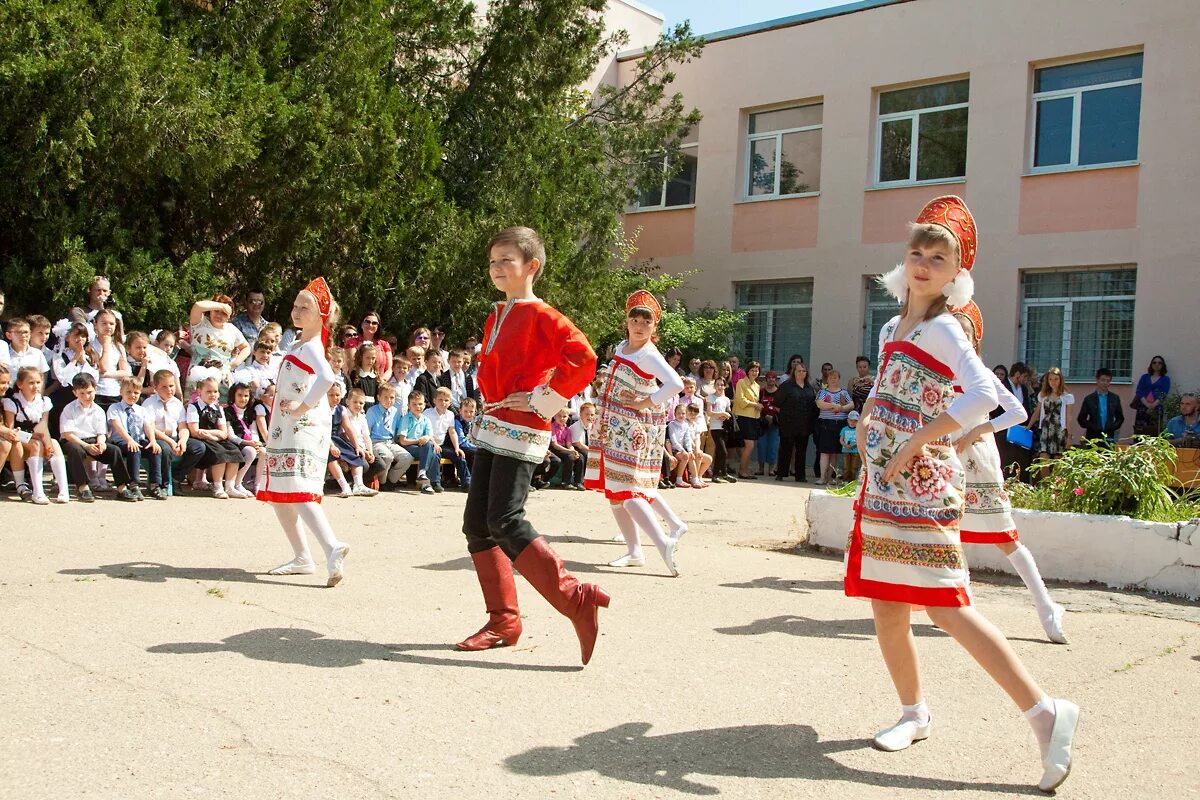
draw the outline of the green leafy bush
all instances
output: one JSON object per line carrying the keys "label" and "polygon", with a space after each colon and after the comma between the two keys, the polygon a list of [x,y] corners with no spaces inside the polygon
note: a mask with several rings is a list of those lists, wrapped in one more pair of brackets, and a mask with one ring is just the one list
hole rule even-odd
{"label": "green leafy bush", "polygon": [[1058,459],[1034,461],[1030,468],[1035,472],[1044,468],[1048,470],[1046,477],[1032,486],[1011,478],[1006,485],[1013,506],[1037,510],[1105,515],[1123,515],[1151,521],[1184,521],[1200,514],[1200,494],[1191,491],[1182,497],[1169,487],[1173,481],[1176,450],[1167,440],[1157,437],[1139,437],[1127,448],[1110,449],[1093,442],[1070,449]]}

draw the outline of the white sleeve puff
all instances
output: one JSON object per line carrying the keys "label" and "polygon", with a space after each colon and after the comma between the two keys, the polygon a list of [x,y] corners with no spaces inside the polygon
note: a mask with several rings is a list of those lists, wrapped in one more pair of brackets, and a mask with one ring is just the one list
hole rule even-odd
{"label": "white sleeve puff", "polygon": [[647,345],[647,352],[639,365],[643,369],[653,375],[663,384],[657,391],[650,395],[651,401],[657,406],[661,406],[684,390],[682,379],[656,348],[649,349],[653,346]]}
{"label": "white sleeve puff", "polygon": [[986,417],[999,403],[995,385],[995,375],[984,365],[971,346],[957,321],[947,312],[930,321],[926,330],[917,343],[932,356],[947,365],[953,373],[955,383],[964,390],[946,411],[961,426]]}

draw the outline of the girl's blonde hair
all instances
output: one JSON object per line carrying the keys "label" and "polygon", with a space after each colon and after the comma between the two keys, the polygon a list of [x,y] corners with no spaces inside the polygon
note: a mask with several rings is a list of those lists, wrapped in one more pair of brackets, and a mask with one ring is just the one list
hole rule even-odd
{"label": "girl's blonde hair", "polygon": [[[915,247],[930,247],[938,245],[946,246],[955,256],[956,266],[961,266],[961,259],[958,241],[948,229],[940,225],[929,223],[910,223],[907,246],[910,250]],[[926,321],[930,320],[947,311],[948,307],[947,297],[939,296],[931,304],[924,317]],[[907,292],[901,305],[900,316],[904,317],[908,311],[909,300]]]}
{"label": "girl's blonde hair", "polygon": [[[1065,381],[1060,367],[1051,367],[1045,374],[1042,379],[1041,388],[1039,393],[1040,397],[1060,396],[1064,393],[1065,387]],[[1059,378],[1059,385],[1057,391],[1051,389],[1049,377],[1056,374]]]}

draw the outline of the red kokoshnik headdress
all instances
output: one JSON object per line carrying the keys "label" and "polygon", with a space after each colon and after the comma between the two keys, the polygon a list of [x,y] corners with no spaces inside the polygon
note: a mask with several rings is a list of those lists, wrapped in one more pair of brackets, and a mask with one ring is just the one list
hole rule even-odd
{"label": "red kokoshnik headdress", "polygon": [[317,277],[304,288],[316,299],[317,308],[322,320],[322,342],[324,347],[328,347],[330,336],[330,331],[328,323],[331,314],[333,301],[330,289],[323,277]]}
{"label": "red kokoshnik headdress", "polygon": [[959,244],[960,266],[966,270],[971,270],[975,260],[977,248],[977,227],[973,216],[961,198],[952,195],[939,197],[929,202],[914,221],[919,224],[936,224],[948,230],[955,238]]}
{"label": "red kokoshnik headdress", "polygon": [[984,327],[981,311],[975,301],[972,300],[964,306],[958,307],[953,307],[949,309],[953,315],[961,315],[966,317],[972,324],[975,330],[976,344],[982,344]]}
{"label": "red kokoshnik headdress", "polygon": [[650,311],[655,322],[657,323],[661,321],[662,312],[660,304],[653,294],[646,290],[639,290],[630,295],[626,304],[626,314],[637,308],[642,308]]}

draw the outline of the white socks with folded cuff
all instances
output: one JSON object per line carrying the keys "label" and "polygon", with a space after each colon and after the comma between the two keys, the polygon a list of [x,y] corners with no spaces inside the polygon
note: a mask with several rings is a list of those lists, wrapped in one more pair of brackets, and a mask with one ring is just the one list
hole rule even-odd
{"label": "white socks with folded cuff", "polygon": [[1041,619],[1052,614],[1053,604],[1035,561],[1030,551],[1022,544],[1018,543],[1015,551],[1008,555],[1008,559],[1031,593],[1035,607]]}
{"label": "white socks with folded cuff", "polygon": [[902,705],[902,711],[901,722],[911,721],[921,726],[929,725],[930,719],[930,712],[924,700],[920,700],[917,704],[911,705]]}
{"label": "white socks with folded cuff", "polygon": [[1049,742],[1052,734],[1055,720],[1054,702],[1049,696],[1043,695],[1037,704],[1023,712],[1031,727],[1039,744],[1043,745]]}

